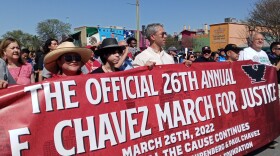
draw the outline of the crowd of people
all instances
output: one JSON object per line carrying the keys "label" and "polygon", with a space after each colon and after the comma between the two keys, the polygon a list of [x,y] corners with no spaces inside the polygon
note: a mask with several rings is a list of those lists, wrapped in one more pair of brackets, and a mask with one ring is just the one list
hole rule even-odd
{"label": "crowd of people", "polygon": [[[188,68],[192,63],[211,62],[232,62],[242,60],[252,60],[259,63],[273,66],[276,68],[278,76],[278,84],[280,81],[280,42],[273,42],[270,47],[270,54],[262,50],[264,43],[264,36],[260,33],[256,33],[250,36],[250,42],[249,47],[243,49],[232,43],[228,44],[218,52],[212,52],[209,46],[203,46],[200,54],[189,51],[185,53],[180,52],[174,47],[169,47],[167,51],[163,49],[166,41],[167,35],[162,24],[158,23],[153,23],[146,26],[145,34],[150,43],[148,48],[141,52],[136,47],[137,40],[132,37],[124,41],[118,41],[114,38],[106,38],[100,43],[83,47],[78,47],[74,45],[72,38],[67,38],[60,43],[55,39],[48,39],[43,46],[43,53],[40,57],[36,57],[27,49],[22,49],[20,44],[15,38],[6,38],[1,41],[0,48],[0,89],[6,88],[10,85],[16,84],[19,85],[26,85],[50,79],[67,76],[71,76],[87,74],[93,74],[115,72],[132,69],[141,66],[147,66],[150,71],[154,66],[167,64],[184,63]],[[269,145],[273,147],[277,146],[277,142],[273,142]]]}
{"label": "crowd of people", "polygon": [[[264,43],[264,38],[262,34],[258,33],[253,34],[250,38],[250,44],[248,48],[243,49],[234,44],[229,44],[218,52],[213,52],[209,46],[202,47],[201,54],[195,53],[191,51],[181,53],[173,46],[169,47],[166,52],[163,48],[165,45],[167,35],[162,24],[158,23],[153,23],[146,26],[145,35],[150,43],[149,47],[141,52],[136,47],[137,40],[131,37],[124,41],[118,41],[114,38],[106,38],[100,43],[83,47],[76,47],[73,42],[74,41],[70,36],[59,43],[57,39],[48,39],[43,46],[43,53],[40,57],[36,57],[26,48],[21,49],[20,43],[15,38],[6,38],[2,40],[0,47],[0,88],[5,88],[9,85],[15,84],[22,85],[26,85],[52,78],[85,74],[92,74],[114,72],[132,69],[141,66],[147,66],[150,70],[156,65],[168,64],[183,63],[188,67],[193,63],[206,62],[222,62],[226,61],[231,62],[241,60],[252,60],[261,64],[274,65],[279,72],[280,66],[279,60],[280,54],[280,42],[273,42],[270,48],[271,52],[267,53],[262,50]],[[279,78],[280,75],[278,71]]]}

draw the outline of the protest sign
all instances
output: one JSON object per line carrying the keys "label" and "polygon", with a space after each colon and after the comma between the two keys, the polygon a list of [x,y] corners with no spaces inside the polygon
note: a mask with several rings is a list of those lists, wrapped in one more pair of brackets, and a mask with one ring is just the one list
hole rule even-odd
{"label": "protest sign", "polygon": [[221,63],[194,63],[191,67],[187,67],[182,64],[157,66],[149,71],[146,66],[123,72],[77,76],[54,79],[26,86],[17,86],[6,89],[0,90],[0,146],[2,155],[121,155],[125,156],[146,155],[156,156],[161,155],[223,155],[227,156],[235,154],[243,155],[268,143],[279,136],[280,130],[280,110],[276,72],[274,67],[254,63],[250,60],[231,63],[227,62]]}

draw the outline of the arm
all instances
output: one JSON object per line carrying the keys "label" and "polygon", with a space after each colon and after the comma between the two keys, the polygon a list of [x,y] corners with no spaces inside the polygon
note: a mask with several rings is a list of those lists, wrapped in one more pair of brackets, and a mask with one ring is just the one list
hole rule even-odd
{"label": "arm", "polygon": [[128,47],[126,47],[126,50],[125,48],[124,52],[120,58],[119,62],[115,65],[115,68],[120,68],[123,64],[123,63],[127,57],[128,53]]}
{"label": "arm", "polygon": [[280,67],[280,61],[279,61],[276,66],[275,66],[277,71],[279,71]]}
{"label": "arm", "polygon": [[43,81],[42,70],[39,70],[38,75],[38,82],[39,82]]}
{"label": "arm", "polygon": [[182,62],[185,66],[190,67],[192,63],[192,61],[188,60],[186,60],[186,59]]}
{"label": "arm", "polygon": [[35,83],[35,77],[33,71],[31,74],[30,80],[31,78],[31,83]]}

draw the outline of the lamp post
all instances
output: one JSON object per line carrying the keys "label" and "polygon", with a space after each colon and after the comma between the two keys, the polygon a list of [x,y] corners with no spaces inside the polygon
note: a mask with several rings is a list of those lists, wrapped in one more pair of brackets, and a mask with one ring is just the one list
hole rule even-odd
{"label": "lamp post", "polygon": [[137,48],[139,48],[139,42],[140,38],[139,29],[140,29],[139,22],[139,0],[136,0],[136,16],[137,30],[136,36],[137,44]]}
{"label": "lamp post", "polygon": [[139,0],[136,0],[136,4],[127,3],[127,4],[132,5],[136,5],[136,28],[137,26],[136,34],[137,46],[139,49],[140,32],[139,34],[140,29],[139,22],[140,24],[139,20],[140,22],[139,13]]}

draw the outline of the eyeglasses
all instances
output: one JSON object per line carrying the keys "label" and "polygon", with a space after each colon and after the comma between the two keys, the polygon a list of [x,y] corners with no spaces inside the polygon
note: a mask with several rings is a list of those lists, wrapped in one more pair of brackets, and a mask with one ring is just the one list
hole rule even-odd
{"label": "eyeglasses", "polygon": [[79,62],[81,61],[81,56],[79,55],[64,55],[64,58],[66,62],[70,62],[74,61]]}

